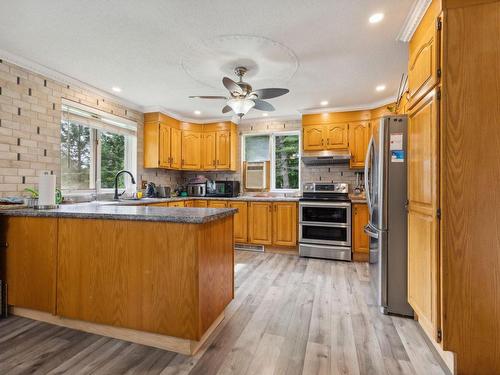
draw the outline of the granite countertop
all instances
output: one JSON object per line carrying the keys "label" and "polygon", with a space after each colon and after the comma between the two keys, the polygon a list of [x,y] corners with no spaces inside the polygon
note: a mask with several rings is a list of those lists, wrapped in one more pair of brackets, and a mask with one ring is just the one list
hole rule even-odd
{"label": "granite countertop", "polygon": [[139,200],[132,200],[124,199],[117,201],[96,201],[102,205],[109,205],[132,206],[151,204],[158,203],[164,203],[182,201],[202,200],[247,201],[259,201],[282,202],[297,202],[300,197],[266,197],[244,196],[240,196],[236,197],[182,197],[160,198],[143,198]]}
{"label": "granite countertop", "polygon": [[68,205],[62,205],[56,209],[45,210],[23,209],[17,209],[4,211],[0,211],[0,216],[18,216],[72,218],[86,219],[129,220],[180,223],[192,223],[199,224],[209,222],[233,215],[237,212],[237,209],[227,208],[186,208],[164,207],[130,206],[97,203],[92,201],[91,203],[84,203]]}

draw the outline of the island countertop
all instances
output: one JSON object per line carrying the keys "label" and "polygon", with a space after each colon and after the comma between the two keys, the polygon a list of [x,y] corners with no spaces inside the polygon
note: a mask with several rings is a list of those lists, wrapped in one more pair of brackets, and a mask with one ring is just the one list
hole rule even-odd
{"label": "island countertop", "polygon": [[85,203],[66,205],[62,205],[58,208],[45,210],[26,209],[16,209],[0,211],[0,216],[52,217],[59,218],[93,219],[110,220],[124,220],[141,221],[160,222],[183,223],[200,224],[209,222],[233,215],[237,212],[237,209],[229,208],[187,208],[165,207],[155,207],[127,205],[118,205],[104,204],[92,202],[93,203]]}

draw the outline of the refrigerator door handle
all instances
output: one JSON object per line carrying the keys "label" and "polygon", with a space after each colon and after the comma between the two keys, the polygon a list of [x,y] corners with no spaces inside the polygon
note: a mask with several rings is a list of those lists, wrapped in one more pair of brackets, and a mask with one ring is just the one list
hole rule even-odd
{"label": "refrigerator door handle", "polygon": [[373,227],[369,224],[367,224],[364,228],[364,232],[370,237],[377,239],[379,238],[379,233],[378,235],[377,231],[373,230]]}
{"label": "refrigerator door handle", "polygon": [[371,201],[370,190],[368,173],[370,168],[369,168],[371,161],[371,151],[373,147],[374,142],[373,141],[373,135],[370,139],[367,149],[366,157],[365,158],[364,179],[366,195],[366,197],[368,209],[370,213],[372,212]]}

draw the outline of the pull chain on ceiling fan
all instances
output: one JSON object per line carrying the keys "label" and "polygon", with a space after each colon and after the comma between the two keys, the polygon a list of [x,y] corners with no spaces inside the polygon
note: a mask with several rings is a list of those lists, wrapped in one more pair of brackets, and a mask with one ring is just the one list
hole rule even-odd
{"label": "pull chain on ceiling fan", "polygon": [[188,98],[213,99],[223,99],[227,100],[226,105],[222,110],[223,115],[232,111],[241,118],[253,108],[259,110],[268,112],[276,110],[273,105],[263,99],[272,99],[287,94],[290,90],[282,88],[267,88],[253,91],[253,89],[251,85],[243,81],[243,77],[247,71],[247,68],[243,67],[237,67],[234,72],[239,78],[238,83],[228,77],[224,77],[222,81],[223,85],[229,92],[229,97],[223,96],[191,96]]}

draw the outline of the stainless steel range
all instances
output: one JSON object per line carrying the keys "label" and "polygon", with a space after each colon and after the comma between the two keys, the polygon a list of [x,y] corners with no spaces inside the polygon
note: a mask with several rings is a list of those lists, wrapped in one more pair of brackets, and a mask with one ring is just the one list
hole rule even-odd
{"label": "stainless steel range", "polygon": [[324,183],[318,182],[316,183],[305,183],[303,190],[303,195],[299,203],[299,256],[342,260],[352,260],[351,239],[351,203],[348,196],[348,183]]}

